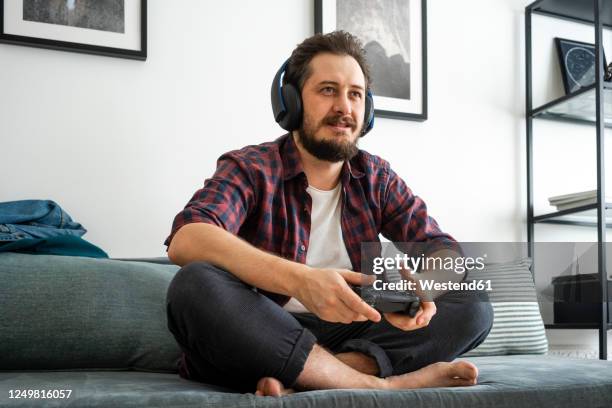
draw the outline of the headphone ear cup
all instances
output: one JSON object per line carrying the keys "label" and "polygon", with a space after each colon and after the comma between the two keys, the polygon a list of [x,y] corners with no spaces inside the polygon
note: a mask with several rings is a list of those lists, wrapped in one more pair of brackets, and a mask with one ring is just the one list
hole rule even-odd
{"label": "headphone ear cup", "polygon": [[275,121],[285,130],[290,131],[297,129],[301,126],[302,118],[302,105],[301,96],[299,90],[291,84],[283,84],[283,78],[290,59],[288,59],[283,64],[274,77],[271,87],[271,99],[272,109]]}
{"label": "headphone ear cup", "polygon": [[300,94],[296,87],[288,83],[282,86],[282,92],[286,113],[279,123],[282,128],[288,131],[292,131],[297,129],[301,126],[302,118],[302,103]]}
{"label": "headphone ear cup", "polygon": [[363,136],[369,132],[373,128],[374,124],[374,113],[375,115],[373,97],[370,91],[368,89],[365,102],[364,122],[363,129],[361,136]]}

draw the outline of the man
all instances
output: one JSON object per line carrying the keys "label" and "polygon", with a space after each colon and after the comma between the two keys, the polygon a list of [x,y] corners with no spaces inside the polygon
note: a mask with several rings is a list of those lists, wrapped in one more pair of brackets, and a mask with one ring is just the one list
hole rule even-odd
{"label": "man", "polygon": [[[295,389],[364,388],[395,389],[476,384],[478,371],[471,362],[449,362],[481,343],[491,329],[492,315],[490,304],[472,300],[469,294],[446,293],[435,302],[424,302],[415,317],[393,313],[381,314],[361,300],[348,286],[360,284],[365,275],[360,273],[360,242],[377,241],[380,232],[392,241],[454,242],[427,213],[425,206],[383,160],[357,148],[357,140],[370,123],[367,102],[370,79],[364,52],[357,39],[344,31],[308,38],[293,51],[278,91],[283,100],[283,108],[299,115],[295,124],[280,115],[275,118],[292,132],[271,142],[226,153],[220,157],[216,171],[177,217],[166,243],[171,261],[183,266],[169,287],[167,304],[169,327],[184,352],[180,368],[183,378],[228,386],[262,395],[280,395]],[[297,92],[297,101],[290,101],[290,87]]]}

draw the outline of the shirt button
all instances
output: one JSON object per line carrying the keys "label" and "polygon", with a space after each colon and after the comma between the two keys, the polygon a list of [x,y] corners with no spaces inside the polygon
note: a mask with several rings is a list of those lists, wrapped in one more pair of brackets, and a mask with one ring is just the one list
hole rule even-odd
{"label": "shirt button", "polygon": [[301,245],[300,248],[301,251],[305,251],[306,249],[305,245]]}

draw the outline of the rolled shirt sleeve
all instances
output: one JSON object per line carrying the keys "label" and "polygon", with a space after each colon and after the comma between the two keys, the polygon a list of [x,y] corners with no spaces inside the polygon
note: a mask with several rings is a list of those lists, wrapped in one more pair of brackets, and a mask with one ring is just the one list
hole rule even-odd
{"label": "rolled shirt sleeve", "polygon": [[189,223],[206,223],[218,226],[236,235],[253,206],[254,201],[254,190],[249,175],[247,165],[236,158],[230,152],[221,156],[217,162],[217,168],[213,176],[204,182],[204,186],[195,193],[184,209],[175,216],[172,227],[171,233],[164,243],[168,247],[178,229]]}
{"label": "rolled shirt sleeve", "polygon": [[386,238],[394,242],[428,242],[427,251],[429,253],[435,250],[445,248],[461,251],[454,238],[449,234],[442,231],[435,219],[428,215],[426,204],[420,197],[416,196],[406,184],[394,171],[389,168],[389,177],[385,193],[382,219],[381,232]]}

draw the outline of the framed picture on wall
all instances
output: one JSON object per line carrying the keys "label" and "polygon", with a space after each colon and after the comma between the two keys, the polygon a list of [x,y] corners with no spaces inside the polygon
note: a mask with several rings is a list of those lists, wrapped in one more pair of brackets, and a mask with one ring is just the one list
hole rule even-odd
{"label": "framed picture on wall", "polygon": [[147,0],[0,0],[0,42],[4,43],[125,58],[147,60]]}
{"label": "framed picture on wall", "polygon": [[337,30],[345,30],[357,36],[363,43],[371,69],[372,84],[371,89],[373,94],[376,116],[399,119],[423,121],[427,119],[427,47],[426,0],[315,0],[315,33],[325,33]]}

